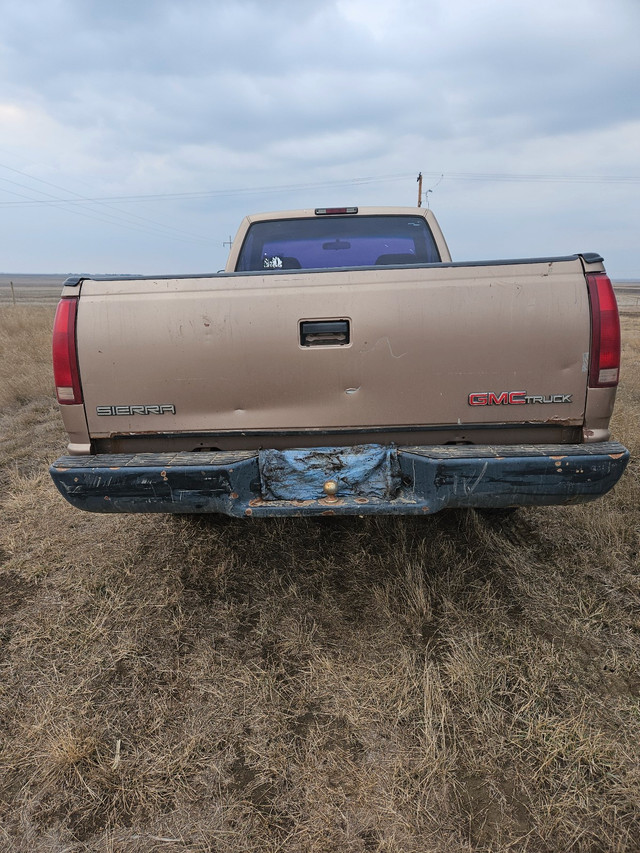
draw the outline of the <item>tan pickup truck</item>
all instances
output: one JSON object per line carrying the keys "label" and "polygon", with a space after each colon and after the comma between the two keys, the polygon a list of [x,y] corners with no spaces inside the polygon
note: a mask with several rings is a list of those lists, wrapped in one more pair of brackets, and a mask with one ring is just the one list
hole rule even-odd
{"label": "tan pickup truck", "polygon": [[131,277],[77,277],[66,280],[54,327],[54,371],[58,399],[69,438],[68,453],[51,466],[51,475],[64,497],[77,508],[102,512],[208,512],[244,516],[398,513],[427,514],[448,507],[502,507],[583,502],[605,494],[619,479],[629,458],[626,448],[610,439],[609,425],[619,376],[620,340],[616,300],[600,255],[579,254],[562,257],[453,263],[432,211],[414,208],[326,208],[248,216],[241,225],[224,272],[206,275]]}

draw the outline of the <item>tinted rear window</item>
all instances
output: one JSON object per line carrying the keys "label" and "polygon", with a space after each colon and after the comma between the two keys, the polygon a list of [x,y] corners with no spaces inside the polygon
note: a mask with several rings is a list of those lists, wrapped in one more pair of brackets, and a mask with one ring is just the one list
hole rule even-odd
{"label": "tinted rear window", "polygon": [[353,216],[262,221],[251,225],[243,244],[236,269],[242,271],[331,268],[382,265],[438,263],[440,259],[432,234],[424,218],[398,215]]}

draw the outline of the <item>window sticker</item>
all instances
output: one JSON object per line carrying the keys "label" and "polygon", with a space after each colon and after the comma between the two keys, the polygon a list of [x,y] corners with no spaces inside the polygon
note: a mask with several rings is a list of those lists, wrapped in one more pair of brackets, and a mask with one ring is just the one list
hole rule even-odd
{"label": "window sticker", "polygon": [[279,269],[283,267],[282,257],[277,256],[273,256],[271,257],[264,257],[263,261],[263,265],[265,269]]}

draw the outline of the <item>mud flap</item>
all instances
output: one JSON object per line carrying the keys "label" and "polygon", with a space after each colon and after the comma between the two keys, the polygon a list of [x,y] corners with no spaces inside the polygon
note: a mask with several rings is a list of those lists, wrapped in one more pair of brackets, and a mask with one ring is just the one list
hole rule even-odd
{"label": "mud flap", "polygon": [[396,495],[401,485],[400,467],[395,447],[376,445],[362,445],[351,447],[337,447],[283,450],[264,450],[259,452],[259,462],[262,496],[264,500],[317,500],[324,497],[324,484],[331,480],[337,483],[339,495],[343,497],[353,496],[374,497],[389,500]]}

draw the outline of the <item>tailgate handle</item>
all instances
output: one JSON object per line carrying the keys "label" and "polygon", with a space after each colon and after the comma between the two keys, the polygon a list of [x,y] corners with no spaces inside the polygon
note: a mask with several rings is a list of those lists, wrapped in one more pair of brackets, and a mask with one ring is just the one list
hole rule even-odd
{"label": "tailgate handle", "polygon": [[318,320],[314,321],[300,321],[300,343],[303,347],[326,346],[343,346],[350,343],[350,325],[349,320]]}

